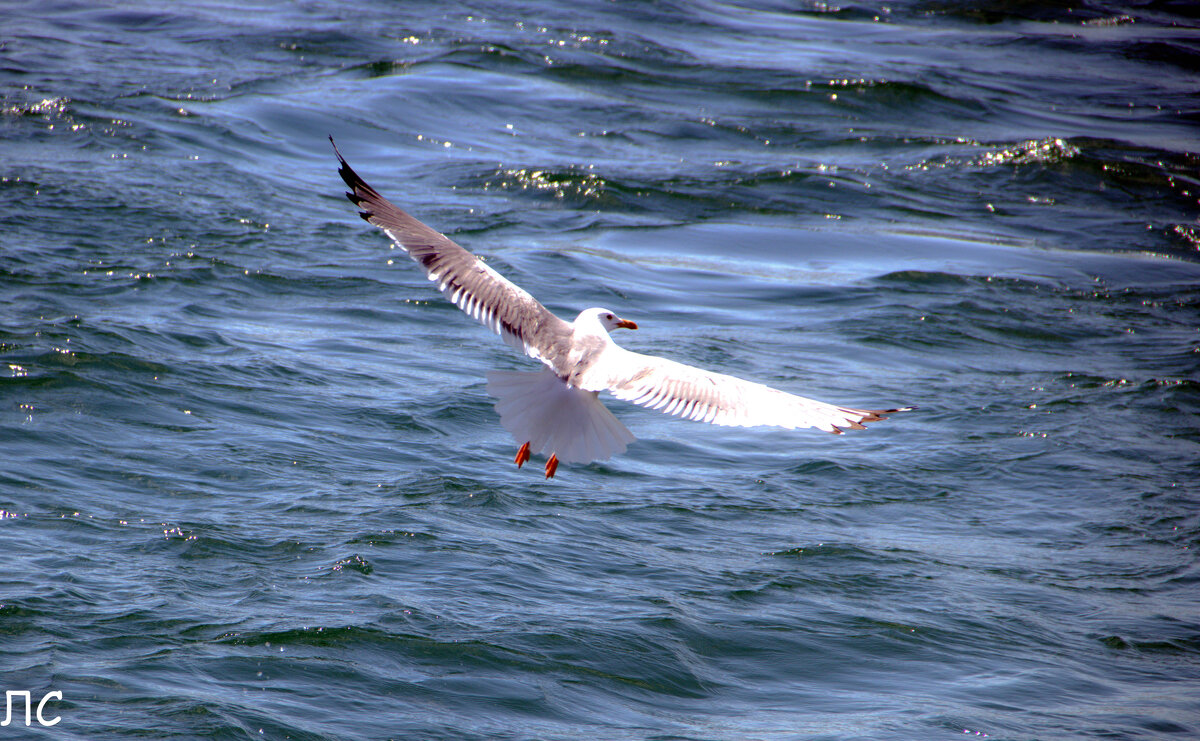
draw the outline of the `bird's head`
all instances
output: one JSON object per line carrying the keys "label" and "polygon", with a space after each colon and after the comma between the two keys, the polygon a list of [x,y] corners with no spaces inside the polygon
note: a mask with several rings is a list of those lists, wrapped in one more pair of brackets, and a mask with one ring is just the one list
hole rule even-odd
{"label": "bird's head", "polygon": [[575,321],[576,326],[585,325],[591,323],[597,324],[607,332],[620,328],[629,329],[637,329],[637,323],[623,319],[611,311],[603,308],[591,308],[582,311]]}

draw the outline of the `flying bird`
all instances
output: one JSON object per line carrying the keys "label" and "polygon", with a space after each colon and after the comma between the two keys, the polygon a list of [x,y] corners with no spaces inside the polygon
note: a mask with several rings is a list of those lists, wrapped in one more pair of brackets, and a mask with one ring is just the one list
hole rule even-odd
{"label": "flying bird", "polygon": [[488,392],[499,400],[495,405],[502,425],[520,445],[514,461],[519,468],[533,455],[548,451],[544,477],[553,477],[560,463],[585,463],[623,453],[635,437],[599,400],[599,391],[606,391],[616,398],[692,420],[727,426],[774,426],[789,429],[810,427],[837,434],[912,408],[861,409],[838,406],[783,392],[765,385],[621,348],[611,338],[610,331],[637,328],[637,324],[604,308],[586,308],[571,322],[560,319],[529,294],[460,246],[385,199],[349,166],[330,136],[340,166],[338,172],[350,190],[346,194],[364,220],[380,229],[426,271],[427,276],[451,302],[544,366],[537,372],[492,371],[486,374]]}

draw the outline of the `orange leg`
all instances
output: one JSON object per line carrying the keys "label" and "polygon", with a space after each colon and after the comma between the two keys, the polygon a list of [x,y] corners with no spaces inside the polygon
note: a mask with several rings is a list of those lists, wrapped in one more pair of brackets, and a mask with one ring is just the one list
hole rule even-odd
{"label": "orange leg", "polygon": [[558,465],[558,460],[555,454],[552,454],[550,458],[547,461],[545,468],[545,476],[547,479],[551,478],[555,475]]}
{"label": "orange leg", "polygon": [[530,442],[527,442],[522,445],[518,451],[515,458],[515,462],[519,469],[522,465],[530,459]]}

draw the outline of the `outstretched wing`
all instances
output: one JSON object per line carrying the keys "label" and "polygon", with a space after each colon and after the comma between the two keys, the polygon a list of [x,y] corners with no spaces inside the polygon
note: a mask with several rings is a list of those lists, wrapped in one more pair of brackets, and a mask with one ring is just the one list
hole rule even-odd
{"label": "outstretched wing", "polygon": [[688,419],[726,426],[775,426],[790,429],[811,427],[837,434],[846,429],[864,429],[864,424],[885,419],[888,414],[911,410],[911,407],[879,410],[858,409],[838,406],[794,395],[757,383],[731,376],[712,372],[659,357],[632,352],[614,345],[609,347],[588,371],[584,386],[590,390],[607,389],[617,398]]}
{"label": "outstretched wing", "polygon": [[429,279],[437,283],[439,290],[461,309],[504,338],[506,342],[530,356],[553,366],[549,359],[565,357],[567,353],[557,351],[570,345],[571,326],[553,314],[528,293],[505,278],[456,243],[416,219],[384,198],[349,166],[330,137],[340,164],[339,174],[351,190],[345,194],[360,210],[360,216],[369,223],[380,228],[403,250],[426,271]]}

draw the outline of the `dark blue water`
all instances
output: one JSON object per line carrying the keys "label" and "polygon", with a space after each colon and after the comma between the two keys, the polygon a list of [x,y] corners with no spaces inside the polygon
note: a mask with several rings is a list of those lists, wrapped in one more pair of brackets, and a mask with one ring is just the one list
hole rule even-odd
{"label": "dark blue water", "polygon": [[[432,4],[311,0],[300,4],[7,2],[0,37],[0,690],[54,697],[28,728],[20,695],[0,739],[1188,739],[1200,737],[1200,59],[1200,14],[1193,3],[571,3]],[[919,406],[859,434],[704,427],[613,401],[609,405],[640,439],[623,456],[541,478],[539,460],[519,471],[483,383],[486,370],[534,368],[452,306],[344,200],[327,134],[359,172],[386,195],[475,252],[564,317],[603,304],[642,325],[623,344],[853,407]]]}

